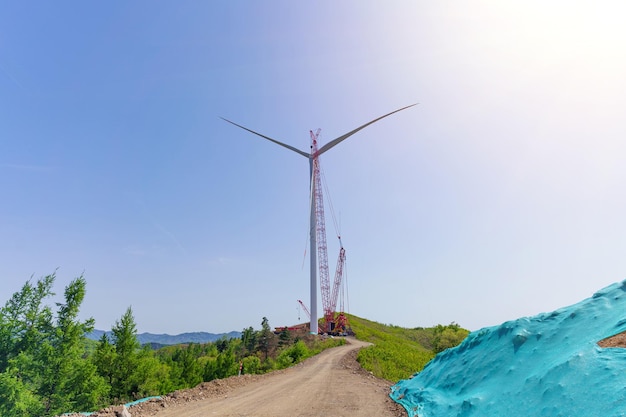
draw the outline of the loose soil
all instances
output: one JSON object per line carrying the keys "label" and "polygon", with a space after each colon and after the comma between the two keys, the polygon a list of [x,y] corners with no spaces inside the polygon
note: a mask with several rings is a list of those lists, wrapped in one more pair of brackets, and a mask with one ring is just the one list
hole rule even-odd
{"label": "loose soil", "polygon": [[602,340],[598,342],[598,345],[603,348],[626,348],[626,332],[623,332]]}
{"label": "loose soil", "polygon": [[[368,344],[348,337],[346,345],[327,350],[291,368],[262,375],[244,375],[203,383],[193,389],[183,390],[133,406],[128,409],[132,417],[203,417],[207,416],[234,417],[371,417],[407,417],[406,410],[389,397],[391,382],[375,377],[361,368],[356,359],[357,351]],[[121,415],[122,407],[111,407],[91,415],[95,417],[114,417]]]}

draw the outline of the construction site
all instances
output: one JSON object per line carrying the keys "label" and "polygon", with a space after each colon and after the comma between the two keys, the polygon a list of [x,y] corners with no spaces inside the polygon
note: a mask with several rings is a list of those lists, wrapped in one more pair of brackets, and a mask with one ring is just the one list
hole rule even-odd
{"label": "construction site", "polygon": [[[351,334],[349,323],[345,314],[348,303],[346,252],[341,240],[341,234],[332,203],[328,204],[339,244],[339,251],[334,278],[331,283],[329,267],[324,198],[324,189],[330,198],[320,161],[320,156],[349,137],[370,125],[386,117],[416,105],[412,104],[401,108],[372,120],[347,133],[332,140],[320,147],[319,140],[321,129],[310,131],[311,145],[310,153],[305,152],[286,144],[226,119],[225,121],[305,157],[309,160],[310,184],[310,226],[309,231],[310,283],[310,310],[301,299],[297,301],[308,317],[309,321],[308,331],[312,334],[339,336],[345,336]],[[323,315],[318,321],[317,306],[317,289],[318,275],[323,311]],[[306,326],[301,324],[294,326],[275,328],[275,332],[303,330]]]}

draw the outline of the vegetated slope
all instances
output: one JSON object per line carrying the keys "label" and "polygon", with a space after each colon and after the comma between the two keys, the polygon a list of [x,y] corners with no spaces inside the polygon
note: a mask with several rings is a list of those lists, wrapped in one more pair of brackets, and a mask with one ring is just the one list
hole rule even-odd
{"label": "vegetated slope", "polygon": [[[203,383],[191,389],[177,391],[165,396],[127,405],[132,416],[137,417],[258,416],[286,417],[299,416],[401,417],[406,415],[405,409],[388,397],[390,383],[363,371],[355,360],[355,351],[366,343],[347,337],[348,342],[310,358],[295,366],[261,375],[242,375]],[[115,417],[121,414],[122,406],[108,408],[92,414],[93,417]]]}
{"label": "vegetated slope", "polygon": [[86,293],[86,280],[81,276],[71,281],[65,288],[63,302],[55,302],[56,310],[48,303],[53,294],[55,275],[51,274],[34,282],[30,280],[0,308],[0,416],[5,417],[53,416],[77,410],[88,411],[98,409],[104,406],[159,395],[194,386],[200,383],[243,373],[256,374],[289,367],[327,348],[345,344],[345,340],[310,336],[307,331],[273,333],[266,317],[262,318],[260,331],[250,327],[243,329],[240,338],[221,338],[213,343],[174,345],[155,351],[146,346],[142,347],[138,339],[132,308],[128,308],[111,329],[112,337],[103,337],[96,342],[85,337],[94,329],[94,319],[79,320],[80,307]]}
{"label": "vegetated slope", "polygon": [[519,319],[471,333],[461,345],[440,354],[412,379],[399,382],[393,387],[392,398],[404,405],[410,416],[430,417],[459,416],[561,416],[566,417],[578,415],[603,417],[626,415],[626,348],[603,348],[598,345],[599,340],[626,331],[626,281],[610,286],[574,305],[532,317]]}
{"label": "vegetated slope", "polygon": [[363,368],[371,372],[378,377],[394,382],[408,377],[417,370],[421,370],[438,352],[457,345],[470,333],[455,323],[427,328],[416,328],[410,329],[392,325],[381,324],[351,315],[348,315],[350,325],[356,337],[360,340],[372,343],[374,345],[360,350],[357,359]]}

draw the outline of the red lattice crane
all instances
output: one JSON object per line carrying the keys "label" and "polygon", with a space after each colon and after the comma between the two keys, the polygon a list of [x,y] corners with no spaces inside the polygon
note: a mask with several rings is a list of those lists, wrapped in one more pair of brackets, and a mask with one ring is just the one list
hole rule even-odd
{"label": "red lattice crane", "polygon": [[310,320],[310,314],[309,310],[303,302],[304,301],[298,300],[297,300],[300,305],[301,305],[307,316]]}
{"label": "red lattice crane", "polygon": [[321,173],[319,160],[318,139],[321,130],[319,128],[316,132],[310,131],[311,139],[311,153],[313,161],[312,171],[312,197],[314,200],[315,224],[315,229],[317,245],[318,265],[318,271],[324,316],[323,323],[320,329],[320,333],[331,333],[344,332],[347,322],[342,310],[339,322],[335,321],[335,315],[338,296],[341,285],[345,260],[345,249],[341,245],[332,292],[329,273],[325,221],[324,205],[321,180]]}

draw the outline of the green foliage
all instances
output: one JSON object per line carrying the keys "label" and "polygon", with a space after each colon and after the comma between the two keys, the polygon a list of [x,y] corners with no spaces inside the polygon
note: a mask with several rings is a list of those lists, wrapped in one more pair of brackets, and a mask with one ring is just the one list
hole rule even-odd
{"label": "green foliage", "polygon": [[126,311],[111,329],[114,348],[114,353],[111,358],[112,360],[111,369],[99,369],[101,375],[109,377],[111,382],[111,393],[114,398],[120,399],[128,399],[138,395],[140,382],[138,372],[140,343],[138,342],[136,326],[131,306]]}
{"label": "green foliage", "polygon": [[261,367],[261,363],[260,359],[256,356],[247,356],[242,359],[242,373],[249,374],[255,374],[259,373]]}
{"label": "green foliage", "polygon": [[172,371],[171,367],[159,360],[149,348],[143,348],[139,355],[137,372],[135,376],[139,382],[138,385],[138,396],[143,397],[159,395],[175,391],[177,388],[171,377]]}
{"label": "green foliage", "polygon": [[53,295],[52,289],[55,277],[53,273],[41,279],[34,285],[28,280],[19,292],[15,293],[0,311],[0,372],[4,372],[7,368],[11,359],[16,358],[21,352],[30,353],[37,348],[37,345],[44,341],[52,326],[52,310],[47,306],[43,305],[43,300]]}
{"label": "green foliage", "polygon": [[445,326],[439,325],[432,328],[422,328],[408,329],[397,326],[380,324],[350,315],[349,322],[358,339],[372,343],[373,345],[360,350],[357,359],[363,368],[370,371],[375,375],[393,382],[410,377],[414,373],[420,371],[438,352],[457,345],[470,333],[455,323]]}
{"label": "green foliage", "polygon": [[216,367],[216,378],[219,379],[234,375],[238,372],[237,360],[233,350],[231,349],[224,352],[217,356]]}
{"label": "green foliage", "polygon": [[433,348],[436,353],[441,352],[449,348],[454,347],[461,343],[466,338],[469,333],[467,329],[462,329],[457,323],[452,323],[446,326],[438,325],[434,328]]}
{"label": "green foliage", "polygon": [[110,387],[113,383],[114,378],[113,374],[115,357],[116,357],[115,346],[111,344],[106,334],[103,334],[99,341],[91,359],[100,375],[105,379]]}
{"label": "green foliage", "polygon": [[214,343],[171,346],[155,351],[139,345],[134,317],[130,306],[113,327],[110,338],[105,333],[98,342],[88,341],[85,335],[94,328],[94,320],[78,321],[79,310],[86,292],[86,282],[82,276],[74,280],[65,288],[64,302],[56,304],[56,313],[45,301],[53,295],[52,289],[55,277],[53,273],[33,283],[29,280],[0,310],[0,416],[17,417],[47,417],[75,411],[90,411],[112,404],[117,404],[148,396],[165,394],[178,389],[192,387],[204,381],[237,375],[241,365],[243,374],[261,373],[293,365],[330,347],[345,343],[343,339],[324,339],[306,334],[294,334],[286,329],[278,336],[272,332],[268,320],[264,316],[259,332],[250,327],[243,330],[241,339],[221,339]]}
{"label": "green foliage", "polygon": [[416,371],[421,369],[435,356],[432,352],[410,343],[402,342],[387,341],[361,350],[358,355],[358,360],[362,367],[370,371],[375,375],[394,382],[408,377]]}
{"label": "green foliage", "polygon": [[52,288],[55,278],[53,273],[37,281],[34,285],[29,281],[0,310],[0,377],[3,394],[1,408],[11,409],[6,414],[47,416],[59,414],[69,409],[92,409],[103,405],[108,393],[108,387],[103,379],[97,375],[95,366],[84,358],[85,334],[93,329],[93,318],[82,322],[77,319],[80,306],[85,296],[86,282],[83,277],[76,278],[65,288],[64,303],[57,303],[58,310],[55,316],[51,308],[43,302],[52,295]]}
{"label": "green foliage", "polygon": [[320,338],[316,336],[308,335],[303,339],[309,349],[309,354],[307,357],[313,356],[321,352],[326,349],[334,347],[341,346],[346,344],[345,338]]}
{"label": "green foliage", "polygon": [[307,336],[308,345],[301,339],[298,340],[293,344],[280,351],[276,358],[274,365],[275,369],[282,369],[296,364],[319,353],[325,349],[342,345],[346,343],[344,338],[334,338],[320,339],[315,336]]}
{"label": "green foliage", "polygon": [[300,340],[288,348],[281,351],[279,355],[277,356],[276,361],[280,369],[285,368],[298,363],[305,358],[309,357],[309,350],[305,344]]}
{"label": "green foliage", "polygon": [[258,347],[264,354],[265,360],[267,361],[271,349],[275,346],[276,342],[275,343],[276,336],[271,330],[267,317],[263,317],[261,324],[262,328],[260,332],[256,338],[258,342]]}
{"label": "green foliage", "polygon": [[7,417],[16,417],[41,415],[43,412],[43,404],[30,388],[22,381],[16,368],[12,368],[0,374],[0,415]]}
{"label": "green foliage", "polygon": [[86,282],[82,276],[70,283],[65,290],[65,303],[58,305],[59,309],[55,326],[51,332],[52,336],[43,343],[36,358],[38,364],[45,364],[42,368],[35,370],[42,377],[39,392],[43,399],[46,406],[46,411],[54,413],[70,409],[88,409],[101,405],[102,401],[108,390],[103,379],[96,375],[96,367],[92,364],[83,360],[84,344],[82,340],[85,334],[93,330],[94,319],[89,319],[82,323],[77,320],[80,306],[85,296]]}
{"label": "green foliage", "polygon": [[[186,387],[186,383],[201,382],[201,377],[181,381],[181,376],[186,366],[195,365],[194,360],[181,359],[180,366],[181,370],[160,361],[149,347],[141,348],[137,336],[136,323],[130,306],[112,328],[112,342],[104,334],[100,340],[91,359],[97,368],[99,374],[106,380],[110,387],[110,392],[113,402],[121,402],[169,392],[179,387]],[[191,371],[187,370],[185,375],[191,375]],[[196,375],[202,374],[200,370],[196,370]]]}
{"label": "green foliage", "polygon": [[258,333],[254,331],[253,327],[248,327],[242,331],[241,339],[242,343],[242,348],[245,353],[253,353],[257,344],[257,339]]}

